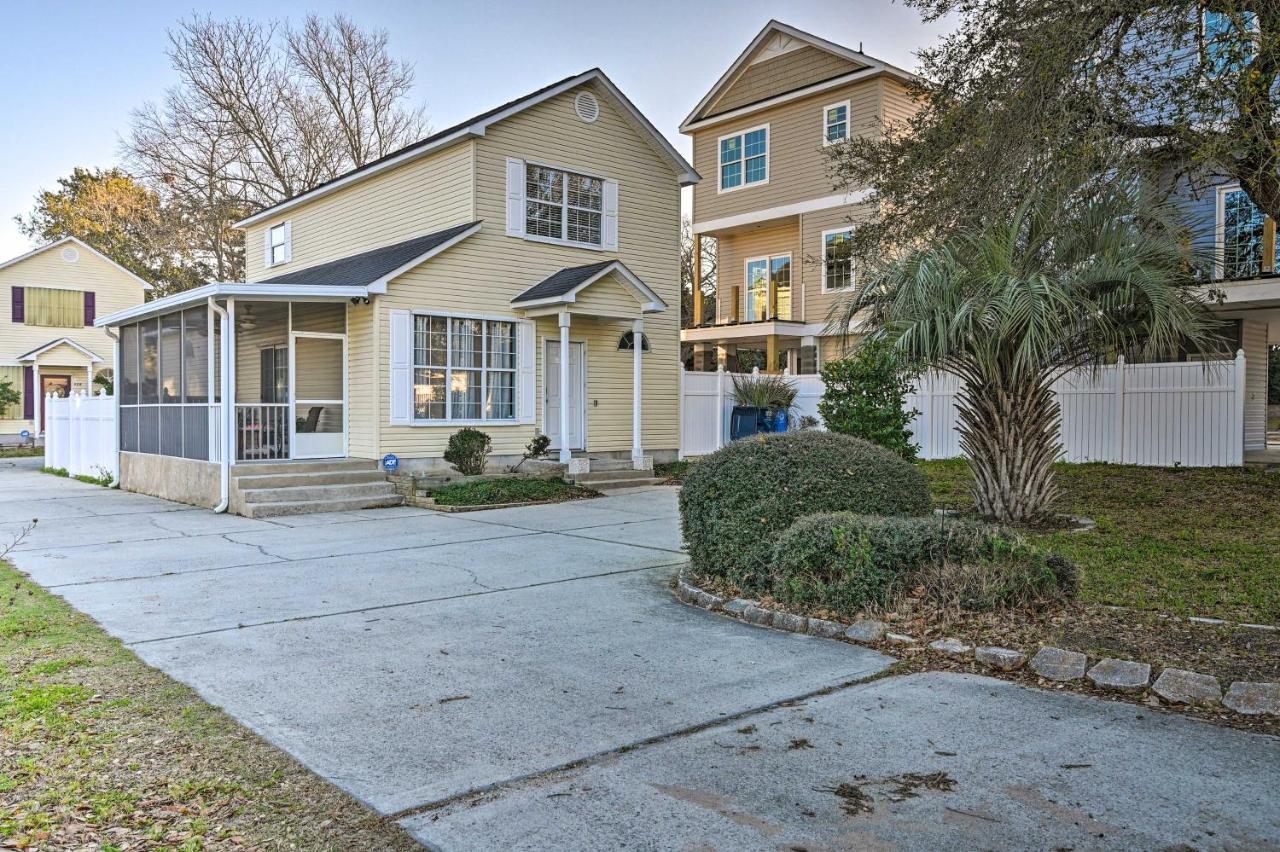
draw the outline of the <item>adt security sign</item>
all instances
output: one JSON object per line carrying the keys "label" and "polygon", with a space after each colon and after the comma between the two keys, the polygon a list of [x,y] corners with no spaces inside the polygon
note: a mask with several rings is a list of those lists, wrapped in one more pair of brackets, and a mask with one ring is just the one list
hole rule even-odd
{"label": "adt security sign", "polygon": [[380,460],[385,471],[389,473],[395,473],[398,469],[400,461],[396,455],[388,453]]}
{"label": "adt security sign", "polygon": [[31,432],[28,430],[23,430],[20,432],[20,436],[23,441],[29,440],[31,437]]}

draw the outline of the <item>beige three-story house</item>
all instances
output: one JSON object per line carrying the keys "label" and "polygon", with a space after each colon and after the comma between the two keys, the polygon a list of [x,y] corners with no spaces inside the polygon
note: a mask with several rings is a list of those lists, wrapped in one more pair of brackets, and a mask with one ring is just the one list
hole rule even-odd
{"label": "beige three-story house", "polygon": [[838,45],[774,20],[769,22],[682,123],[680,130],[692,136],[695,168],[706,178],[693,188],[693,230],[695,237],[716,241],[715,317],[703,317],[701,299],[695,299],[691,325],[681,337],[693,350],[694,369],[747,369],[753,365],[769,371],[816,372],[823,361],[841,355],[844,333],[832,334],[827,324],[831,309],[858,278],[847,246],[853,227],[870,213],[866,190],[833,189],[827,149],[857,135],[873,135],[909,117],[915,106],[907,88],[913,75],[856,50]]}
{"label": "beige three-story house", "polygon": [[8,408],[0,408],[0,435],[40,434],[43,430],[45,396],[93,392],[98,375],[110,376],[114,363],[114,344],[106,332],[94,326],[96,316],[143,303],[149,284],[77,238],[65,237],[0,264],[0,377],[20,393],[20,402]]}
{"label": "beige three-story house", "polygon": [[681,187],[699,180],[693,169],[600,70],[593,70],[563,80],[442,131],[245,219],[247,283],[216,283],[102,319],[121,337],[121,477],[123,485],[213,507],[229,500],[228,467],[243,475],[254,462],[325,461],[397,457],[402,469],[438,466],[450,436],[466,425],[488,433],[496,461],[515,459],[537,433],[547,434],[560,460],[579,473],[594,459],[609,458],[643,468],[678,451],[679,399],[679,199]]}

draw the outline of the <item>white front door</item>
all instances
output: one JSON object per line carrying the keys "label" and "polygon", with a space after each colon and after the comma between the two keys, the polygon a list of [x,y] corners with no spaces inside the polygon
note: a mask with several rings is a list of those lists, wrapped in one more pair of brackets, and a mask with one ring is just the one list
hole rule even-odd
{"label": "white front door", "polygon": [[289,378],[291,406],[291,457],[297,459],[342,457],[346,455],[347,415],[346,388],[346,335],[296,332],[291,335],[290,370]]}
{"label": "white front door", "polygon": [[[569,348],[568,438],[567,445],[570,450],[585,450],[585,381],[583,344],[571,342]],[[550,447],[557,450],[561,448],[560,429],[560,345],[558,340],[547,340],[545,347],[544,370],[544,416],[545,432],[551,440]]]}

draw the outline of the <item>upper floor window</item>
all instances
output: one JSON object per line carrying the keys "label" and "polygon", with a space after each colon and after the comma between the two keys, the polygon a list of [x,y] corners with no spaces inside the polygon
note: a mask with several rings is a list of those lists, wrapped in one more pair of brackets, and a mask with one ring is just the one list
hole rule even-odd
{"label": "upper floor window", "polygon": [[529,235],[598,247],[602,245],[602,226],[604,181],[599,178],[530,163],[526,165],[526,210],[525,233]]}
{"label": "upper floor window", "polygon": [[413,354],[413,416],[415,420],[473,420],[477,421],[514,420],[516,416],[516,341],[515,322],[438,316],[419,315],[414,317]]}
{"label": "upper floor window", "polygon": [[291,229],[290,222],[286,221],[270,228],[267,235],[267,265],[272,266],[288,262],[291,258]]}
{"label": "upper floor window", "polygon": [[1221,249],[1221,277],[1227,280],[1247,279],[1274,272],[1280,259],[1280,251],[1277,247],[1275,223],[1259,209],[1242,189],[1233,186],[1220,188],[1218,196],[1218,238]]}
{"label": "upper floor window", "polygon": [[11,322],[34,326],[68,328],[84,327],[93,323],[94,293],[79,290],[36,287],[12,287],[11,292]]}
{"label": "upper floor window", "polygon": [[1203,62],[1215,76],[1239,73],[1253,56],[1257,46],[1259,22],[1256,14],[1250,11],[1231,13],[1205,10],[1201,17],[1201,50]]}
{"label": "upper floor window", "polygon": [[849,119],[850,101],[845,101],[830,105],[824,108],[823,114],[824,130],[824,144],[830,145],[842,142],[848,138],[849,130]]}
{"label": "upper floor window", "polygon": [[846,228],[826,231],[822,233],[823,247],[822,292],[844,289],[853,285],[852,229]]}
{"label": "upper floor window", "polygon": [[769,126],[765,125],[719,139],[719,191],[723,192],[749,185],[768,183],[768,154]]}

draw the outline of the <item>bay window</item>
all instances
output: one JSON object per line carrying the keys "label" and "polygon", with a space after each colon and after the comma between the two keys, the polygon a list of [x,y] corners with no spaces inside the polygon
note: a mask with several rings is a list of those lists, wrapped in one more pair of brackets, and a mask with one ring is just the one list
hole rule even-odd
{"label": "bay window", "polygon": [[413,417],[419,421],[509,421],[515,419],[515,389],[516,351],[514,322],[426,315],[416,315],[414,319],[413,352]]}

